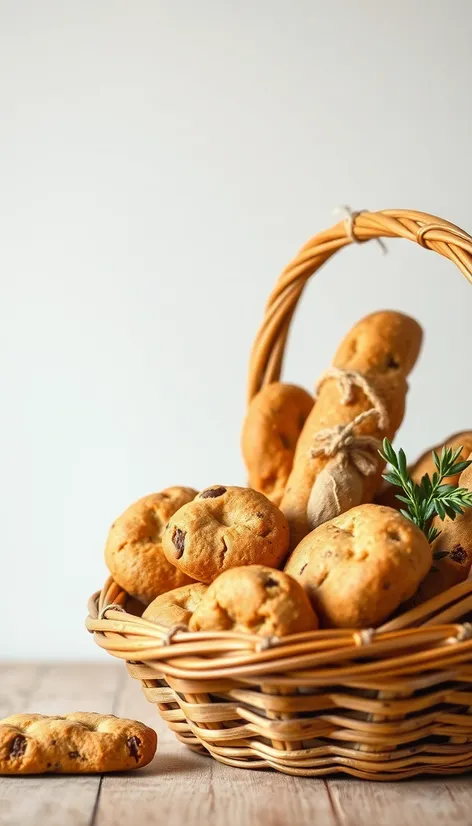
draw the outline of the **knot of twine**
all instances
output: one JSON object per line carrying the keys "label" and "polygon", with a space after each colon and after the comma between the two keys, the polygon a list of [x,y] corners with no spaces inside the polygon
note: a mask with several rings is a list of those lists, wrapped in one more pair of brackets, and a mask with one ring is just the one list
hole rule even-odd
{"label": "knot of twine", "polygon": [[168,646],[172,644],[175,634],[181,631],[188,632],[188,627],[183,624],[176,624],[171,626],[165,634],[163,638],[162,643],[164,646]]}
{"label": "knot of twine", "polygon": [[472,624],[467,622],[459,626],[457,635],[447,639],[446,643],[453,644],[463,642],[468,640],[472,638]]}
{"label": "knot of twine", "polygon": [[356,426],[369,416],[375,413],[374,408],[358,415],[354,420],[346,425],[339,425],[319,431],[310,450],[310,455],[313,459],[321,455],[332,457],[339,453],[344,452],[352,465],[364,476],[369,476],[376,472],[378,459],[377,454],[382,445],[381,441],[372,436],[364,435],[356,435],[352,432]]}
{"label": "knot of twine", "polygon": [[356,646],[361,647],[359,646],[369,645],[373,640],[377,631],[373,628],[367,628],[354,633],[353,638]]}
{"label": "knot of twine", "polygon": [[[344,222],[346,233],[352,242],[359,244],[364,242],[356,236],[354,229],[355,221],[360,214],[369,212],[369,210],[352,210],[349,205],[341,205],[333,210],[333,214],[340,214],[345,216],[345,220]],[[388,249],[382,238],[377,238],[375,239],[381,248],[382,252],[384,255],[388,253]]]}
{"label": "knot of twine", "polygon": [[310,451],[310,456],[314,458],[321,455],[332,457],[341,452],[345,453],[353,466],[364,476],[369,476],[376,472],[378,459],[376,454],[381,447],[381,440],[369,435],[355,435],[355,428],[370,416],[377,416],[379,429],[385,430],[388,425],[388,416],[385,406],[377,394],[363,375],[357,371],[334,368],[329,368],[320,378],[315,388],[315,400],[319,392],[321,385],[331,377],[337,381],[341,394],[341,404],[349,404],[352,400],[354,387],[359,387],[374,407],[359,414],[350,422],[345,425],[336,425],[330,428],[323,429],[317,433]]}
{"label": "knot of twine", "polygon": [[119,604],[115,604],[111,603],[113,604],[108,604],[103,607],[99,612],[98,617],[99,620],[106,619],[105,615],[108,610],[114,610],[126,613],[125,609],[120,605]]}
{"label": "knot of twine", "polygon": [[275,636],[267,636],[261,638],[256,645],[255,649],[258,653],[263,652],[275,646],[280,642],[279,637]]}

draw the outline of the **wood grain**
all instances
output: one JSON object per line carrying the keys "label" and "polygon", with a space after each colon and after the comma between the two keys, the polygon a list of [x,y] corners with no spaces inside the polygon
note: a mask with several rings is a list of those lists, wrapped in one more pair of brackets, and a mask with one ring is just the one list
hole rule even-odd
{"label": "wood grain", "polygon": [[228,767],[190,751],[178,742],[160,719],[155,708],[145,700],[138,683],[130,679],[121,664],[85,664],[65,663],[61,665],[0,665],[0,716],[19,712],[63,713],[75,710],[97,710],[135,718],[157,729],[159,734],[158,752],[151,765],[136,773],[85,777],[62,777],[0,778],[0,826],[113,826],[117,823],[144,823],[148,826],[178,826],[204,823],[208,826],[248,826],[259,822],[267,826],[284,826],[288,823],[315,826],[414,826],[424,823],[433,826],[453,823],[457,826],[471,826],[470,799],[472,788],[472,776],[417,780],[398,783],[374,783],[334,777],[329,780],[290,777],[270,772],[247,771]]}
{"label": "wood grain", "polygon": [[[2,717],[15,713],[28,713],[61,714],[69,711],[90,710],[110,712],[120,686],[124,684],[125,675],[118,664],[105,665],[73,664],[32,666],[24,665],[0,665],[0,705]],[[101,780],[99,776],[68,777],[51,775],[43,777],[10,777],[0,778],[0,826],[79,826],[89,826],[92,820]]]}

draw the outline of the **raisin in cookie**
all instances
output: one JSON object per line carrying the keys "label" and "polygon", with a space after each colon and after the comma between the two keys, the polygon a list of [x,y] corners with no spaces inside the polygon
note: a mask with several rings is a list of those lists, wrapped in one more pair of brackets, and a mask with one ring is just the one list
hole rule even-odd
{"label": "raisin in cookie", "polygon": [[354,508],[315,529],[303,539],[288,559],[285,570],[304,587],[324,627],[365,628],[377,626],[413,595],[431,567],[432,557],[431,547],[422,531],[394,509],[371,504],[366,504]]}
{"label": "raisin in cookie", "polygon": [[141,723],[108,715],[78,712],[61,717],[32,714],[19,714],[0,720],[0,775],[18,775],[50,773],[82,774],[129,770],[148,765],[156,752],[157,738],[156,732]]}
{"label": "raisin in cookie", "polygon": [[285,573],[262,565],[252,565],[244,567],[234,568],[223,573],[209,586],[190,620],[189,627],[191,631],[208,630],[229,630],[247,632],[268,636],[282,636],[318,629],[318,621],[310,602],[301,585]]}
{"label": "raisin in cookie", "polygon": [[129,594],[147,605],[160,594],[189,583],[191,580],[166,558],[162,550],[162,535],[166,524],[171,515],[196,496],[197,491],[186,487],[170,487],[159,493],[149,495],[139,500],[129,507],[113,524],[108,535],[105,551],[105,557],[107,565],[116,582]]}
{"label": "raisin in cookie", "polygon": [[181,624],[187,625],[193,613],[199,605],[207,590],[207,586],[202,583],[194,582],[175,589],[159,596],[146,608],[143,614],[143,618],[160,624],[172,626],[172,625]]}
{"label": "raisin in cookie", "polygon": [[163,535],[163,550],[168,560],[188,576],[205,583],[210,583],[223,571],[237,566],[258,563],[276,567],[282,562],[288,552],[289,542],[288,524],[283,514],[262,494],[251,489],[216,485],[202,491],[193,501],[185,505],[170,518]]}
{"label": "raisin in cookie", "polygon": [[279,505],[283,495],[288,477],[291,471],[297,442],[306,420],[313,406],[314,398],[300,386],[275,382],[264,387],[252,400],[249,406],[243,427],[241,443],[243,457],[249,474],[249,483],[251,487],[267,496],[274,504]]}

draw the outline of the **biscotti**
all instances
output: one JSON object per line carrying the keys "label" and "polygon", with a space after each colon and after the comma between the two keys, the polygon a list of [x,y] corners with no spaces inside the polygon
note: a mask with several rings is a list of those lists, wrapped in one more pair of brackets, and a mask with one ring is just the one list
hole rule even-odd
{"label": "biscotti", "polygon": [[187,625],[193,613],[199,605],[208,588],[209,587],[199,582],[194,582],[170,591],[157,597],[145,610],[142,616],[145,619],[169,626],[178,625]]}
{"label": "biscotti", "polygon": [[407,387],[406,376],[416,360],[420,349],[422,332],[416,321],[400,313],[384,311],[367,316],[355,325],[338,349],[331,369],[322,377],[315,405],[306,422],[297,444],[294,463],[281,504],[290,526],[292,548],[313,528],[356,505],[371,501],[379,485],[384,464],[377,452],[385,435],[391,440],[403,419]]}
{"label": "biscotti", "polygon": [[277,568],[288,553],[289,543],[289,533],[287,521],[282,512],[262,494],[252,489],[216,485],[202,491],[193,501],[185,505],[170,518],[163,535],[163,550],[169,562],[179,567],[182,572],[193,579],[209,584],[224,570],[242,565],[263,564]]}
{"label": "biscotti", "polygon": [[394,612],[401,603],[412,597],[433,563],[431,548],[423,532],[396,510],[372,504],[365,504],[354,508],[317,528],[305,537],[289,558],[284,570],[304,586],[323,627],[368,628],[377,626]]}
{"label": "biscotti", "polygon": [[0,775],[20,775],[50,773],[79,774],[124,771],[143,767],[151,761],[156,751],[157,737],[156,732],[139,722],[113,716],[93,713],[78,712],[61,717],[36,714],[18,714],[0,720]]}
{"label": "biscotti", "polygon": [[249,476],[249,486],[267,496],[276,505],[280,504],[293,463],[297,441],[314,403],[313,397],[302,388],[295,385],[275,382],[264,387],[251,401],[244,421],[241,441],[242,453]]}
{"label": "biscotti", "polygon": [[223,573],[209,586],[190,620],[189,629],[194,631],[207,630],[227,630],[279,637],[318,629],[318,619],[301,585],[285,573],[260,565],[251,565],[246,567],[234,568]]}
{"label": "biscotti", "polygon": [[191,579],[169,562],[164,555],[162,548],[162,535],[168,519],[183,505],[193,500],[198,492],[191,488],[175,486],[144,497],[133,504],[113,523],[109,532],[105,550],[105,557],[107,565],[116,582],[132,596],[147,605],[160,594],[189,583]]}

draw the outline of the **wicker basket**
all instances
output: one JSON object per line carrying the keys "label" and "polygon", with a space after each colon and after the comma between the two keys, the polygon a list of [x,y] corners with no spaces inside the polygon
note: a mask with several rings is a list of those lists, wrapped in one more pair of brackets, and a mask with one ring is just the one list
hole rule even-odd
{"label": "wicker basket", "polygon": [[[167,628],[138,617],[127,595],[111,578],[100,592],[91,597],[87,625],[98,645],[127,662],[129,674],[142,682],[144,693],[183,744],[230,765],[245,768],[272,768],[291,775],[318,776],[340,772],[371,780],[396,780],[420,774],[452,774],[472,769],[472,626],[466,621],[472,610],[472,580],[466,581],[373,631],[325,630],[296,635],[279,640],[228,632],[189,632],[184,627]],[[254,344],[250,365],[249,399],[265,384],[279,379],[291,318],[308,279],[334,252],[351,243],[384,237],[402,237],[448,257],[472,281],[472,237],[455,226],[428,214],[399,210],[390,210],[374,213],[362,212],[311,239],[281,275],[267,305],[265,317]]]}

